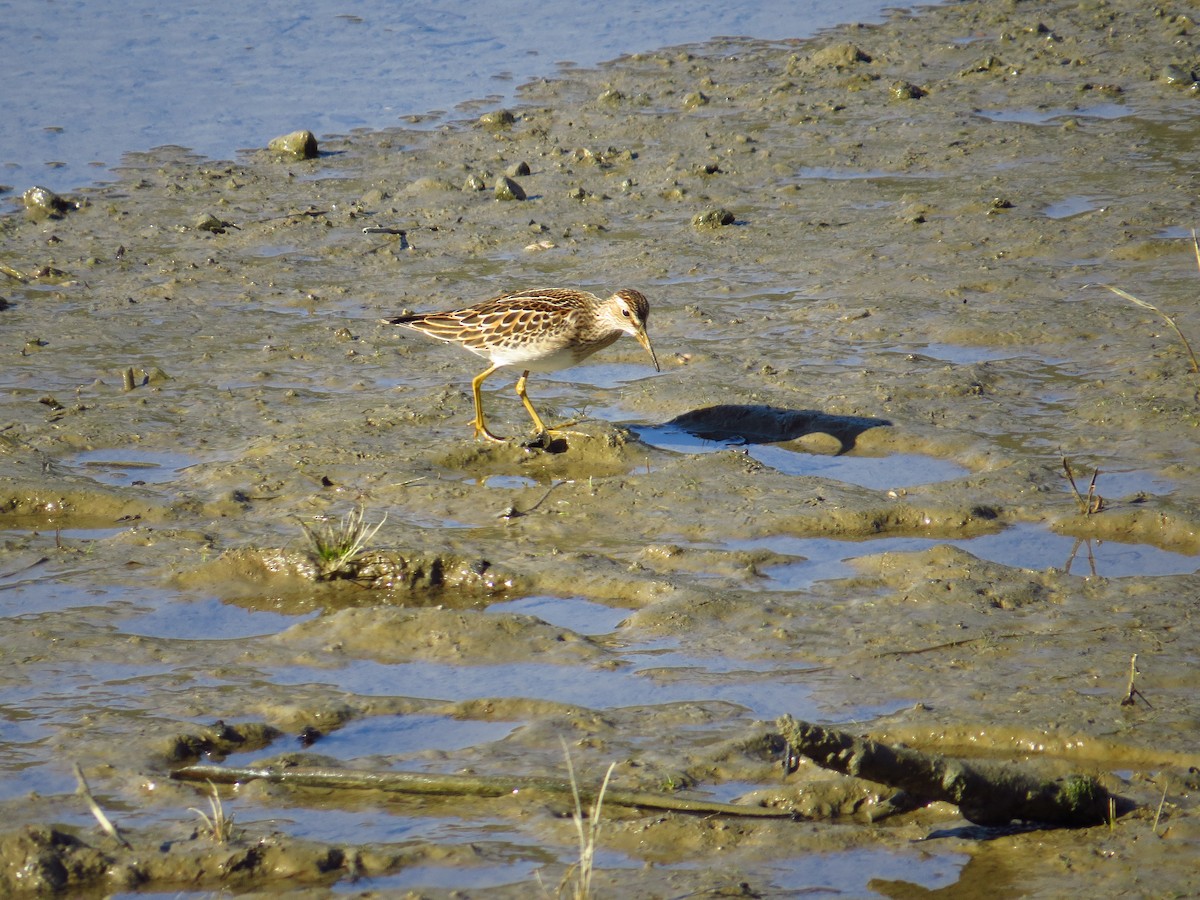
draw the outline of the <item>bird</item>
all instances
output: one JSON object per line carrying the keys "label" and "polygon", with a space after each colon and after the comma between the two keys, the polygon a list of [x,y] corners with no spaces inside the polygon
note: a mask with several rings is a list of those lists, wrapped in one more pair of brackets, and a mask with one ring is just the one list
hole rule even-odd
{"label": "bird", "polygon": [[649,353],[656,371],[661,370],[646,330],[650,307],[645,296],[635,289],[620,289],[606,299],[578,289],[548,288],[504,293],[475,305],[447,311],[383,318],[382,322],[415,330],[435,339],[458,345],[490,361],[490,366],[472,380],[475,437],[497,442],[505,441],[486,427],[480,390],[484,381],[500,368],[511,367],[522,369],[514,387],[539,434],[550,433],[530,401],[525,388],[530,372],[549,372],[573,366],[616,341],[623,333],[633,336]]}

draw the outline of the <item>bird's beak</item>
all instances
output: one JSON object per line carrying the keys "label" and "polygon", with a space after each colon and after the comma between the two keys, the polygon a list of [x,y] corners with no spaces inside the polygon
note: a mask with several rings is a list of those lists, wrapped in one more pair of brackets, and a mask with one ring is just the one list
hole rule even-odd
{"label": "bird's beak", "polygon": [[644,330],[639,330],[635,336],[638,341],[647,351],[651,356],[656,371],[661,372],[661,370],[654,351],[647,335]]}

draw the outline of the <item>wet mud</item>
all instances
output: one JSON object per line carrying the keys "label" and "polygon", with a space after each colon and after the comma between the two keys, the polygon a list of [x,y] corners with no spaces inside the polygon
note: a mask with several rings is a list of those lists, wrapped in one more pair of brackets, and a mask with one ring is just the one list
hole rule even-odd
{"label": "wet mud", "polygon": [[[1200,380],[1186,345],[1159,314],[1096,285],[1114,285],[1159,308],[1200,346],[1199,274],[1190,231],[1199,217],[1195,10],[1087,0],[1082,3],[950,5],[792,43],[728,40],[646,54],[526,86],[510,111],[468,104],[458,125],[416,119],[388,132],[323,136],[312,160],[261,151],[218,162],[171,147],[127,157],[116,182],[22,207],[20,186],[0,227],[4,386],[0,401],[0,717],[0,892],[327,891],[515,896],[559,883],[579,854],[568,808],[547,798],[428,799],[246,785],[218,790],[234,829],[222,844],[193,808],[215,817],[207,789],[169,778],[186,762],[309,764],[562,777],[564,741],[581,778],[598,781],[611,762],[616,786],[796,805],[802,821],[749,821],[607,810],[592,885],[600,896],[836,891],[843,896],[1056,896],[1068,893],[1186,895],[1197,891],[1195,602],[1200,595]],[[1071,830],[981,829],[944,804],[873,818],[888,793],[805,765],[785,778],[769,722],[784,713],[936,752],[1026,763],[1047,775],[1090,774],[1123,802],[1111,826]],[[573,422],[551,441],[528,434],[529,418],[502,375],[487,381],[487,420],[509,443],[474,442],[470,382],[487,364],[464,352],[379,323],[382,316],[460,306],[508,290],[549,285],[645,292],[659,375],[634,341],[619,341],[576,369],[530,377],[529,394],[547,422]],[[300,524],[335,524],[357,508],[376,533],[345,566],[320,558]],[[103,834],[76,789],[74,762],[131,847]]]}

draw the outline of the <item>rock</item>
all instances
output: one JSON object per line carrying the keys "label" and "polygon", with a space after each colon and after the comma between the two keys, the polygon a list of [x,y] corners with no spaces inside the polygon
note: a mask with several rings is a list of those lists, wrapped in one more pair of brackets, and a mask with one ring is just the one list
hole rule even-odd
{"label": "rock", "polygon": [[522,201],[526,199],[526,193],[522,187],[517,182],[506,176],[501,176],[496,183],[494,190],[495,198],[499,201],[512,201],[510,200]]}
{"label": "rock", "polygon": [[309,130],[299,130],[289,134],[274,138],[268,143],[268,150],[283,156],[287,156],[296,159],[310,159],[315,158],[319,155],[317,139]]}
{"label": "rock", "polygon": [[22,202],[28,214],[34,219],[51,218],[61,218],[65,212],[80,208],[80,204],[66,199],[44,187],[35,186],[26,190],[22,196]]}
{"label": "rock", "polygon": [[444,179],[437,178],[432,176],[423,176],[410,183],[404,190],[409,194],[429,192],[443,192],[455,190],[454,186],[449,182]]}
{"label": "rock", "polygon": [[897,100],[903,100],[918,99],[927,95],[927,91],[919,86],[909,82],[897,81],[890,86],[889,94],[892,99]]}
{"label": "rock", "polygon": [[227,229],[235,226],[210,213],[204,213],[196,218],[191,225],[194,230],[207,231],[216,234],[224,234]]}
{"label": "rock", "polygon": [[1164,67],[1160,72],[1160,76],[1161,80],[1168,84],[1189,86],[1197,81],[1195,74],[1189,69],[1172,64]]}
{"label": "rock", "polygon": [[872,62],[872,57],[850,42],[832,45],[814,53],[811,58],[811,62],[817,67],[843,69],[848,68],[859,62]]}
{"label": "rock", "polygon": [[515,116],[509,111],[504,109],[484,113],[479,120],[479,124],[486,129],[491,130],[504,130],[510,128],[516,121]]}
{"label": "rock", "polygon": [[700,213],[693,217],[691,223],[693,228],[700,230],[710,230],[733,224],[735,220],[734,214],[725,208],[717,208]]}

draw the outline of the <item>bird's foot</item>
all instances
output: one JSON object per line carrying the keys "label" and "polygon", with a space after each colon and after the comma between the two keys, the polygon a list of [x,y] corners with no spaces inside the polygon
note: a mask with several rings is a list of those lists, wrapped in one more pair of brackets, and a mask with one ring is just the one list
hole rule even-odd
{"label": "bird's foot", "polygon": [[475,437],[477,440],[481,438],[493,443],[507,443],[508,439],[497,435],[491,432],[483,423],[475,422]]}

